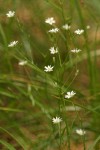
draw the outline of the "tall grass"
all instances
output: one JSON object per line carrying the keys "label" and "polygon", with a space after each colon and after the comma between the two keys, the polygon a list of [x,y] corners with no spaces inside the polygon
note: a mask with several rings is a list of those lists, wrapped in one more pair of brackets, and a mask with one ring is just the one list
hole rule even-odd
{"label": "tall grass", "polygon": [[[1,1],[0,8],[0,53],[1,57],[0,62],[0,117],[0,149],[3,150],[9,149],[10,150],[20,149],[27,150],[74,150],[75,148],[80,150],[80,147],[85,150],[99,150],[100,148],[99,141],[100,143],[100,119],[99,121],[100,113],[100,104],[99,100],[100,96],[99,73],[99,57],[100,53],[99,46],[99,24],[100,22],[98,18],[100,17],[99,8],[100,0],[84,1],[72,0],[68,1],[62,0],[44,0],[40,2],[39,0],[35,1],[16,1],[7,0],[6,2]],[[47,18],[51,18],[52,16],[56,22],[51,25],[45,22]],[[15,11],[15,15],[10,18],[6,16],[9,10]],[[46,72],[44,67],[50,65],[53,67],[51,72]],[[19,41],[14,47],[8,47],[11,41]],[[56,33],[47,32],[53,28],[57,28],[60,30]],[[57,50],[57,53],[51,55],[50,48],[53,47]],[[83,30],[83,33],[79,35],[74,32],[78,29]],[[82,50],[78,53],[73,53],[72,50],[77,50],[75,49]],[[64,24],[68,25],[69,29],[63,29]],[[72,92],[76,92],[68,98],[69,94],[68,92]],[[58,117],[58,124],[56,121]],[[92,13],[94,9],[95,13]],[[87,26],[90,26],[89,30]]]}

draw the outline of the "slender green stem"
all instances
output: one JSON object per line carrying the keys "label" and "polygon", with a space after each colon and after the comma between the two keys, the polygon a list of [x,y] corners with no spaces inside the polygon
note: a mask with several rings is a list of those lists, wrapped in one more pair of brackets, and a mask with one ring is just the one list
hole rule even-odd
{"label": "slender green stem", "polygon": [[[61,102],[62,104],[61,100],[62,101],[61,88],[57,89],[59,90],[59,95],[60,99],[58,100],[58,104],[59,106],[58,105],[59,109],[59,115],[61,118]],[[61,143],[62,139],[61,132],[61,122],[59,125],[59,134],[60,146],[60,150],[61,148]]]}
{"label": "slender green stem", "polygon": [[61,134],[61,124],[62,123],[58,124],[59,132],[59,150],[61,150],[61,143],[62,139]]}
{"label": "slender green stem", "polygon": [[[66,23],[65,15],[64,14],[63,2],[64,1],[60,0],[60,4],[61,8],[62,16],[64,24]],[[65,31],[64,34],[65,40],[64,40],[67,52],[68,52],[69,48],[67,39],[68,39],[67,35],[67,31]],[[68,54],[68,61],[69,59],[69,52]]]}
{"label": "slender green stem", "polygon": [[85,133],[83,136],[83,140],[84,150],[86,150],[86,146],[85,137]]}
{"label": "slender green stem", "polygon": [[67,119],[65,119],[66,128],[67,136],[67,142],[68,140],[67,144],[68,150],[71,150],[70,143],[70,136],[69,127]]}
{"label": "slender green stem", "polygon": [[[85,138],[85,134],[83,132],[82,138],[83,142],[84,150],[86,150],[86,145]],[[82,130],[83,127],[82,123],[82,119],[79,117],[81,128]],[[84,130],[83,129],[83,131],[84,131]]]}

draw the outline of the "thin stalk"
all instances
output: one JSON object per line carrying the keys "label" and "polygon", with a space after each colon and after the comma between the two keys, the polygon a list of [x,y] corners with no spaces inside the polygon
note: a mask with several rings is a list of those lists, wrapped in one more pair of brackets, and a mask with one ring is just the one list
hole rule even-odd
{"label": "thin stalk", "polygon": [[[61,116],[61,110],[62,112],[61,107],[62,97],[61,92],[62,94],[61,89],[62,88],[57,89],[59,90],[59,95],[60,99],[58,101],[59,113],[60,118]],[[62,142],[61,129],[61,122],[59,125],[59,141],[60,147],[59,145],[59,150],[61,150],[61,142],[62,144],[61,140]]]}
{"label": "thin stalk", "polygon": [[61,143],[62,139],[61,132],[61,124],[62,123],[58,124],[59,132],[59,150],[61,150]]}
{"label": "thin stalk", "polygon": [[[67,138],[67,146],[68,150],[71,150],[70,141],[70,134],[69,127],[67,119],[67,117],[65,118],[64,119],[66,126]],[[65,103],[65,101],[62,96],[63,108],[64,110],[66,105]]]}
{"label": "thin stalk", "polygon": [[67,138],[67,142],[68,140],[67,144],[68,150],[71,150],[70,141],[70,137],[69,126],[66,118],[65,121],[66,126]]}
{"label": "thin stalk", "polygon": [[[64,1],[60,0],[61,11],[64,24],[66,23],[65,15],[64,14],[63,2]],[[65,30],[64,34],[65,40],[64,40],[67,52],[69,49],[69,48],[67,40],[68,39],[67,36],[67,32]],[[69,52],[68,55],[69,56]],[[69,61],[69,57],[68,58]]]}
{"label": "thin stalk", "polygon": [[[95,41],[94,46],[94,64],[93,68],[94,76],[94,82],[97,83],[97,67],[96,69],[97,63],[97,54],[96,47],[97,35],[99,27],[99,25],[97,25],[96,30],[95,36],[95,40],[94,43]],[[96,93],[96,87],[94,89],[95,91],[95,95]]]}
{"label": "thin stalk", "polygon": [[[83,144],[84,150],[86,150],[86,146],[85,139],[85,135],[86,134],[82,135]],[[81,125],[81,130],[83,128],[82,121],[80,117],[79,117]]]}
{"label": "thin stalk", "polygon": [[83,142],[84,150],[86,150],[86,146],[85,139],[85,135],[83,135]]}
{"label": "thin stalk", "polygon": [[62,67],[62,63],[60,53],[58,52],[59,61],[60,65],[60,67]]}
{"label": "thin stalk", "polygon": [[[65,118],[64,119],[66,126],[67,138],[67,142],[68,140],[67,144],[68,150],[71,150],[70,143],[70,134],[69,127],[67,119],[67,117]],[[60,97],[61,101],[62,104],[64,110],[66,105],[65,102],[65,101],[62,95],[62,91],[60,87],[61,94],[60,95],[61,99]]]}

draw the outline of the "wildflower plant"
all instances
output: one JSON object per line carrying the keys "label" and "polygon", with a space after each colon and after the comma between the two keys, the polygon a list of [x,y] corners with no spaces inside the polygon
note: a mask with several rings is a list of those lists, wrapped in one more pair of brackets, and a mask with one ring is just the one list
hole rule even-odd
{"label": "wildflower plant", "polygon": [[[29,5],[25,0],[24,4],[30,6],[31,12],[27,6],[25,10],[19,8],[19,4],[22,4],[22,2],[17,3],[17,1],[13,3],[16,5],[16,11],[7,11],[3,13],[7,20],[0,24],[0,48],[1,62],[0,71],[1,69],[0,80],[1,116],[2,121],[0,130],[7,134],[7,138],[12,143],[8,143],[4,134],[3,139],[0,139],[0,144],[4,146],[4,149],[30,149],[39,150],[43,149],[62,150],[64,149],[71,150],[73,146],[72,143],[78,138],[78,143],[82,142],[82,146],[84,150],[91,150],[98,147],[98,142],[100,138],[98,135],[99,125],[98,127],[99,109],[99,104],[97,104],[99,97],[99,91],[97,65],[97,54],[99,57],[99,52],[92,50],[99,46],[98,45],[97,35],[99,26],[99,21],[93,13],[93,18],[88,20],[96,19],[98,23],[95,35],[95,43],[90,42],[93,33],[89,25],[91,23],[87,21],[86,14],[84,14],[85,7],[92,6],[87,2],[83,2],[76,0],[68,1],[66,7],[66,0],[60,0],[56,1],[50,0],[44,0],[43,3],[36,1],[30,1]],[[92,142],[93,140],[92,148],[88,149],[87,144],[88,138],[92,135]],[[92,133],[87,136],[88,131]],[[11,3],[13,10],[15,7]],[[91,36],[87,33],[91,31]],[[14,17],[14,20],[9,18]],[[40,8],[38,10],[36,6]],[[95,140],[93,139],[95,134]]]}

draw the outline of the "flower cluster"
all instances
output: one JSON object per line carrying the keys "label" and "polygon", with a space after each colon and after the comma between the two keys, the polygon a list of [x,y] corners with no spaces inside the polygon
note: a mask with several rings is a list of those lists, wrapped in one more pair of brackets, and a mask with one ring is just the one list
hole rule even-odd
{"label": "flower cluster", "polygon": [[[51,18],[47,18],[45,21],[45,23],[52,25],[56,23],[56,22],[52,16]],[[60,30],[56,27],[51,29],[47,32],[54,33],[56,33]]]}
{"label": "flower cluster", "polygon": [[[66,111],[79,111],[81,108],[77,106],[68,106],[67,108],[66,106]],[[73,91],[68,91],[65,95],[65,99],[69,99],[73,97],[76,93]],[[55,116],[57,117],[53,117],[52,120],[53,124],[58,124],[62,122],[62,118]],[[56,22],[52,16],[51,18],[47,18],[45,21],[45,23],[48,23],[46,24],[52,25],[56,23]],[[81,136],[85,135],[86,133],[87,132],[82,129],[76,129],[76,133]],[[58,53],[58,48],[53,46],[53,48],[52,46],[49,50],[51,54],[54,54]],[[49,66],[45,66],[44,69],[45,72],[49,72],[53,71],[54,66],[48,65]],[[59,27],[58,29],[55,25],[54,28],[51,29],[47,32],[52,33],[57,33],[59,31]],[[84,33],[84,30],[82,29],[78,29],[74,31],[75,34],[80,35]],[[67,24],[64,24],[62,27],[62,29],[66,30],[70,30],[71,26]],[[73,53],[79,53],[81,50],[77,48],[73,49],[70,51]],[[78,69],[75,74],[76,77],[79,71]],[[87,29],[91,28],[89,27],[91,26],[86,26]]]}
{"label": "flower cluster", "polygon": [[[52,17],[48,18],[45,20],[45,23],[52,25],[56,23],[55,19]],[[54,66],[48,65],[49,66],[45,66],[44,69],[45,72],[49,72],[53,71]],[[50,53],[54,55],[54,54],[58,53],[58,48],[54,47],[52,47],[49,49]],[[47,32],[52,33],[56,33],[60,30],[56,27],[55,27],[51,29]]]}

